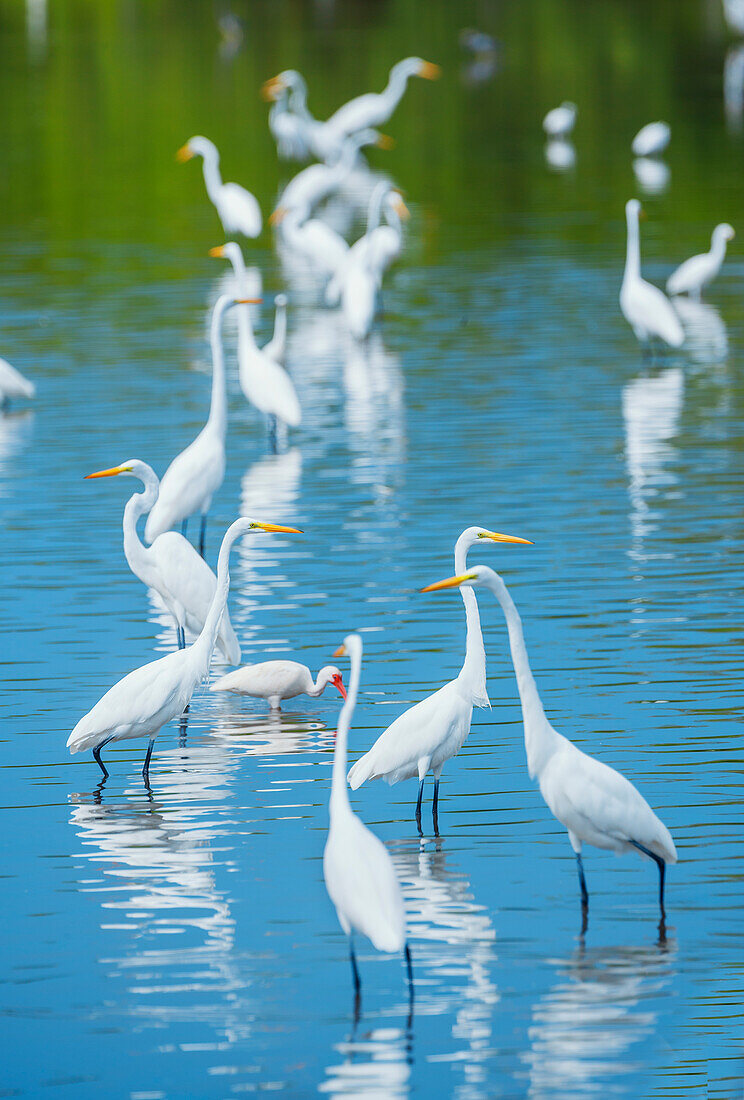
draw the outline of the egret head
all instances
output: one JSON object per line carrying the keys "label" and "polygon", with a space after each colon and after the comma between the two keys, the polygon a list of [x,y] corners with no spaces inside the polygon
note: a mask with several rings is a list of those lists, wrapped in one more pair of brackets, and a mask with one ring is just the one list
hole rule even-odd
{"label": "egret head", "polygon": [[208,253],[210,257],[227,259],[237,271],[244,271],[245,267],[243,255],[240,246],[237,242],[230,241],[222,245],[211,248]]}
{"label": "egret head", "polygon": [[728,223],[720,223],[715,228],[713,232],[713,239],[726,242],[732,240],[735,236],[735,232],[732,226]]}
{"label": "egret head", "polygon": [[339,692],[345,700],[347,695],[340,670],[335,666],[325,666],[319,671],[317,680],[318,686],[322,689],[328,684],[332,684]]}
{"label": "egret head", "polygon": [[295,70],[286,70],[264,82],[261,88],[261,94],[265,101],[275,101],[285,91],[306,91],[306,84],[300,73]]}
{"label": "egret head", "polygon": [[637,219],[642,216],[643,211],[642,210],[641,203],[636,199],[631,199],[627,201],[625,206],[626,214],[629,218]]}
{"label": "egret head", "polygon": [[217,150],[215,145],[208,139],[199,135],[193,137],[177,151],[176,157],[179,162],[185,162],[196,156],[208,157],[211,156],[217,156]]}
{"label": "egret head", "polygon": [[94,479],[115,476],[122,474],[137,478],[145,482],[149,480],[157,481],[156,475],[149,465],[137,459],[131,459],[117,466],[97,471],[85,476],[85,479]]}
{"label": "egret head", "polygon": [[400,192],[396,189],[391,189],[384,199],[384,204],[390,207],[399,218],[406,219],[410,216],[409,211],[404,201]]}
{"label": "egret head", "polygon": [[274,304],[276,308],[286,308],[288,301],[287,295],[283,293],[280,293],[275,296],[274,300]]}
{"label": "egret head", "polygon": [[498,543],[504,543],[524,545],[534,545],[531,541],[519,537],[504,534],[477,526],[473,526],[464,530],[457,541],[457,546],[466,550],[483,540]]}
{"label": "egret head", "polygon": [[391,71],[391,76],[399,73],[407,76],[417,76],[432,80],[439,79],[442,70],[439,65],[429,62],[417,57],[408,57],[397,63]]}

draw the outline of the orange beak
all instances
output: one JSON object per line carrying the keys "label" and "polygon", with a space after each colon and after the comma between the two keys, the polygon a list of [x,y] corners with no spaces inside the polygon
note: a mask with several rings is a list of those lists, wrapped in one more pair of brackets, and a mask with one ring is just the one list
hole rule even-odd
{"label": "orange beak", "polygon": [[273,211],[269,218],[269,224],[274,226],[280,223],[287,214],[287,209],[280,206]]}
{"label": "orange beak", "polygon": [[265,81],[261,88],[260,93],[263,99],[268,102],[274,101],[284,86],[283,82],[277,76]]}
{"label": "orange beak", "polygon": [[224,258],[224,246],[217,246],[209,249],[208,255],[213,258]]}
{"label": "orange beak", "polygon": [[235,301],[236,304],[263,304],[263,298],[254,299],[244,298],[236,298]]}
{"label": "orange beak", "polygon": [[188,143],[177,150],[176,158],[179,163],[184,163],[193,158],[194,154],[190,148]]}
{"label": "orange beak", "polygon": [[295,528],[287,526],[268,523],[256,522],[255,526],[269,533],[286,533],[301,534],[305,532]]}
{"label": "orange beak", "polygon": [[422,593],[457,587],[467,580],[476,578],[476,574],[470,573],[455,576],[439,581],[420,589]]}
{"label": "orange beak", "polygon": [[437,64],[424,61],[418,72],[418,75],[429,80],[437,80],[441,75],[441,67]]}
{"label": "orange beak", "polygon": [[109,468],[95,472],[85,476],[85,479],[93,479],[114,476],[123,472],[128,468],[121,466],[116,466],[118,467]]}
{"label": "orange beak", "polygon": [[346,655],[346,649],[344,643],[332,654],[332,658],[336,659]]}
{"label": "orange beak", "polygon": [[488,539],[495,542],[525,545],[535,545],[529,540],[513,536],[507,535],[496,532],[489,531],[479,536],[481,538]]}
{"label": "orange beak", "polygon": [[393,206],[400,218],[406,219],[411,215],[401,196],[398,194],[397,198],[394,201]]}
{"label": "orange beak", "polygon": [[380,132],[375,142],[376,146],[384,150],[390,150],[394,148],[396,143],[394,138]]}

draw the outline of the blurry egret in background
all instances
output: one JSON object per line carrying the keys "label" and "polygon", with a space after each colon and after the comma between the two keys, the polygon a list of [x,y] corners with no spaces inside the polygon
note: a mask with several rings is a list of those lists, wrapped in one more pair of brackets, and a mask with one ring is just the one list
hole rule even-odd
{"label": "blurry egret in background", "polygon": [[178,161],[185,162],[198,155],[202,157],[204,179],[208,195],[216,209],[226,234],[240,233],[248,237],[255,238],[261,233],[262,221],[260,208],[256,199],[247,189],[235,183],[222,183],[219,167],[219,153],[213,142],[203,136],[194,136],[177,151]]}
{"label": "blurry egret in background", "polygon": [[635,157],[646,157],[657,156],[663,153],[670,141],[671,131],[667,123],[660,121],[647,124],[634,137],[631,147]]}
{"label": "blurry egret in background", "polygon": [[408,57],[395,64],[390,70],[388,82],[382,93],[368,93],[354,98],[338,109],[327,121],[326,125],[340,134],[352,134],[366,127],[375,127],[383,124],[389,120],[404,95],[409,77],[416,76],[431,80],[437,79],[442,73],[439,66],[416,57]]}
{"label": "blurry egret in background", "polygon": [[543,128],[547,136],[554,139],[567,138],[571,133],[574,127],[577,115],[577,108],[574,103],[566,101],[559,106],[549,111],[543,120]]}
{"label": "blurry egret in background", "polygon": [[635,198],[626,202],[627,240],[626,262],[619,300],[621,310],[639,340],[645,343],[655,335],[674,347],[680,347],[684,341],[684,331],[670,302],[661,290],[642,278],[640,264],[639,219],[641,211],[640,203]]}
{"label": "blurry egret in background", "polygon": [[0,358],[0,408],[4,408],[9,404],[11,399],[24,398],[33,398],[35,394],[35,385],[27,379],[15,368],[4,359]]}
{"label": "blurry egret in background", "polygon": [[710,251],[693,256],[680,265],[669,278],[666,285],[668,292],[673,295],[688,294],[695,298],[699,298],[703,288],[719,274],[726,254],[727,242],[734,238],[735,230],[727,223],[719,223],[712,232]]}

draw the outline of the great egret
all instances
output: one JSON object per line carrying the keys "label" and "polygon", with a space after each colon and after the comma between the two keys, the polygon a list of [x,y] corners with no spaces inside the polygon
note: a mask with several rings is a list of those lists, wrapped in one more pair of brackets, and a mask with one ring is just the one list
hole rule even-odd
{"label": "great egret", "polygon": [[725,259],[727,242],[734,238],[735,230],[727,223],[720,223],[712,230],[711,247],[708,252],[691,257],[678,267],[668,280],[666,286],[669,293],[673,295],[688,294],[696,298],[700,297],[703,288],[717,276]]}
{"label": "great egret", "polygon": [[656,862],[659,872],[659,900],[662,923],[664,919],[664,885],[666,864],[677,862],[677,854],[670,833],[635,787],[620,773],[583,752],[548,723],[529,664],[520,617],[502,578],[489,567],[481,565],[461,574],[425,587],[420,591],[427,592],[457,587],[486,587],[496,596],[506,619],[512,658],[522,707],[525,745],[530,778],[537,779],[542,796],[551,812],[566,829],[577,860],[584,921],[588,907],[588,896],[581,855],[583,843],[620,853],[633,849]]}
{"label": "great egret", "polygon": [[177,151],[177,159],[181,162],[185,162],[196,156],[202,156],[204,179],[208,195],[216,209],[226,234],[240,233],[248,237],[255,238],[261,233],[262,221],[260,208],[256,199],[248,190],[235,183],[222,183],[219,167],[219,153],[215,145],[207,138],[196,135]]}
{"label": "great egret", "polygon": [[368,937],[379,951],[392,953],[404,950],[408,973],[411,1001],[413,997],[413,979],[410,949],[406,941],[405,915],[401,888],[390,856],[382,842],[365,826],[351,808],[345,776],[347,757],[347,740],[359,688],[362,654],[362,641],[358,634],[350,634],[333,656],[338,658],[348,652],[351,664],[349,689],[339,717],[334,754],[331,796],[329,801],[330,821],[323,862],[325,884],[343,930],[349,938],[350,954],[357,1009],[361,984],[353,944],[353,933],[358,932]]}
{"label": "great egret", "polygon": [[262,85],[262,96],[272,103],[269,113],[269,129],[276,142],[278,155],[282,159],[299,161],[307,159],[311,151],[308,137],[309,121],[294,108],[289,84],[282,81],[283,73]]}
{"label": "great egret", "polygon": [[67,745],[72,754],[91,749],[105,779],[109,775],[99,753],[109,742],[145,737],[150,738],[142,773],[145,785],[149,787],[149,764],[156,736],[165,723],[182,714],[196,687],[207,674],[229,590],[229,555],[233,542],[251,530],[261,530],[266,532],[303,533],[294,528],[270,524],[248,518],[234,521],[224,534],[218,558],[217,583],[207,617],[200,634],[192,645],[137,668],[115,684],[77,724],[68,738]]}
{"label": "great egret", "polygon": [[[249,310],[242,307],[238,313],[238,357],[240,385],[247,400],[270,418],[270,438],[275,439],[277,419],[287,426],[296,427],[301,423],[302,412],[293,382],[283,367],[268,352],[269,344],[263,349],[257,347]],[[233,241],[210,250],[211,257],[228,259],[232,264],[238,285],[241,289],[245,282],[245,267],[241,247]]]}
{"label": "great egret", "polygon": [[657,121],[643,126],[633,139],[631,147],[635,157],[645,157],[659,155],[665,150],[670,141],[671,131],[667,123],[661,121]]}
{"label": "great egret", "polygon": [[333,192],[338,189],[351,172],[360,149],[365,146],[375,144],[382,148],[388,148],[392,140],[367,127],[356,133],[342,139],[340,155],[330,164],[312,164],[298,172],[287,184],[275,209],[269,219],[270,225],[276,225],[292,210],[306,210],[305,217],[309,217],[314,207]]}
{"label": "great egret", "polygon": [[395,64],[390,70],[388,82],[382,93],[368,93],[354,98],[341,107],[327,120],[326,125],[332,130],[342,134],[353,134],[365,127],[375,127],[383,124],[389,120],[401,100],[410,77],[417,76],[432,80],[437,79],[441,74],[441,67],[416,57],[408,57]]}
{"label": "great egret", "polygon": [[20,372],[4,359],[0,358],[0,408],[6,407],[11,399],[24,398],[33,398],[35,394],[35,385],[23,376]]}
{"label": "great egret", "polygon": [[[458,676],[399,716],[380,736],[371,749],[353,765],[348,774],[349,783],[353,791],[369,779],[382,778],[390,784],[416,776],[420,779],[415,820],[421,835],[421,809],[425,777],[430,770],[434,778],[432,813],[434,829],[438,835],[438,814],[439,780],[444,764],[458,753],[470,730],[473,706],[490,706],[486,689],[485,654],[476,598],[463,592],[467,627],[465,660]],[[532,545],[527,540],[471,526],[460,535],[455,546],[455,569],[460,573],[465,572],[468,549],[481,539],[501,543]]]}
{"label": "great egret", "polygon": [[[86,475],[90,479],[122,475],[140,479],[146,491],[134,493],[126,504],[123,517],[124,552],[131,571],[148,587],[156,591],[175,620],[179,648],[186,648],[185,630],[198,635],[204,627],[217,585],[217,579],[212,570],[184,536],[174,531],[167,531],[159,535],[149,547],[143,544],[137,533],[137,522],[140,516],[148,513],[158,498],[159,482],[151,466],[137,459],[130,459],[120,465]],[[241,657],[241,650],[225,607],[218,630],[216,646],[229,664],[239,664]]]}
{"label": "great egret", "polygon": [[184,535],[188,518],[195,513],[201,513],[200,552],[204,557],[207,515],[214,495],[223,482],[225,469],[225,440],[227,424],[227,403],[224,358],[221,332],[224,313],[235,304],[259,303],[260,299],[238,299],[223,294],[217,300],[213,309],[210,336],[212,359],[212,381],[210,414],[205,426],[194,441],[172,460],[161,481],[159,495],[146,521],[145,538],[151,544],[159,535],[181,522]]}
{"label": "great egret", "polygon": [[684,341],[684,331],[670,302],[661,290],[642,278],[640,264],[639,217],[642,209],[637,199],[631,199],[626,203],[627,247],[625,269],[619,298],[621,310],[640,342],[647,342],[651,337],[658,336],[673,347],[680,347]]}
{"label": "great egret", "polygon": [[567,101],[549,111],[543,120],[543,129],[547,136],[554,139],[566,138],[570,135],[574,127],[577,115],[577,108],[574,103]]}
{"label": "great egret", "polygon": [[341,673],[336,666],[323,666],[314,681],[309,667],[297,662],[288,660],[273,660],[243,667],[223,676],[210,687],[211,692],[226,691],[266,699],[272,711],[281,710],[281,700],[294,698],[302,693],[317,698],[322,694],[327,684],[332,684],[345,699],[346,693]]}
{"label": "great egret", "polygon": [[272,224],[280,226],[281,238],[294,257],[300,257],[309,264],[316,274],[324,278],[331,276],[345,264],[349,249],[348,245],[341,235],[319,218],[310,218],[310,205],[288,207],[279,207],[272,216]]}
{"label": "great egret", "polygon": [[276,295],[274,299],[275,315],[274,327],[271,340],[265,345],[263,351],[274,361],[283,367],[286,355],[287,317],[287,308],[288,300],[285,294],[281,293]]}

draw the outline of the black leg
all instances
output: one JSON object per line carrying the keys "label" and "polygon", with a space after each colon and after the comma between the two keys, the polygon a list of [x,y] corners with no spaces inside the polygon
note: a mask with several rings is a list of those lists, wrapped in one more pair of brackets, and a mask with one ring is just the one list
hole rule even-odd
{"label": "black leg", "polygon": [[665,921],[664,892],[665,880],[665,869],[666,865],[664,860],[636,841],[631,840],[630,843],[640,851],[656,862],[659,870],[659,903],[661,919],[662,926]]}
{"label": "black leg", "polygon": [[416,819],[419,836],[423,836],[421,821],[421,816],[422,802],[425,778],[425,777],[420,780],[416,812]]}
{"label": "black leg", "polygon": [[188,517],[182,520],[181,529],[181,534],[186,538],[188,523]]}
{"label": "black leg", "polygon": [[107,780],[109,773],[102,760],[100,754],[103,748],[110,742],[111,738],[107,738],[99,745],[93,749],[93,755],[103,774],[103,778]]}
{"label": "black leg", "polygon": [[269,447],[271,454],[276,454],[278,450],[278,439],[277,418],[273,415],[269,415],[268,420],[268,427]]}
{"label": "black leg", "polygon": [[359,1019],[361,1008],[361,982],[352,939],[350,938],[349,943],[353,985],[354,991],[354,1025],[356,1025]]}
{"label": "black leg", "polygon": [[432,810],[432,817],[434,833],[437,838],[439,836],[438,819],[439,782],[439,778],[435,778],[434,784]]}
{"label": "black leg", "polygon": [[409,993],[410,1001],[413,1002],[414,998],[414,986],[412,962],[412,958],[409,944],[406,942],[404,951],[407,970],[407,974],[409,985]]}
{"label": "black leg", "polygon": [[577,862],[581,893],[582,908],[583,910],[588,909],[588,904],[589,900],[583,866],[582,858],[580,853],[576,853]]}
{"label": "black leg", "polygon": [[199,552],[201,557],[204,558],[205,552],[206,529],[207,523],[207,514],[202,515],[200,533]]}
{"label": "black leg", "polygon": [[186,745],[188,716],[188,706],[183,713],[179,721],[179,735],[178,746],[183,749]]}
{"label": "black leg", "polygon": [[142,772],[144,782],[146,787],[149,789],[150,785],[149,780],[149,765],[155,741],[154,737],[149,742]]}

